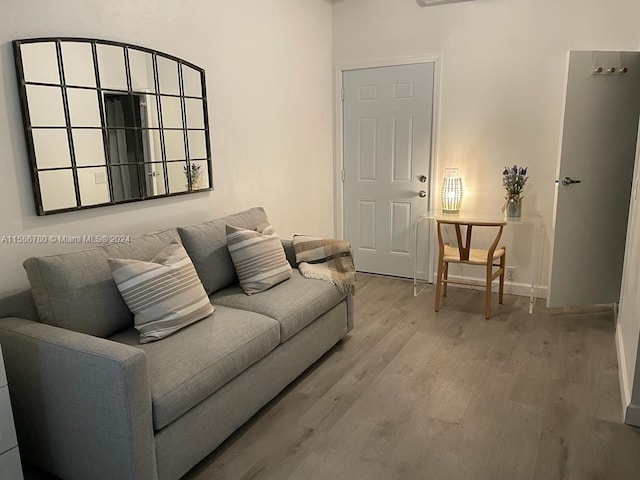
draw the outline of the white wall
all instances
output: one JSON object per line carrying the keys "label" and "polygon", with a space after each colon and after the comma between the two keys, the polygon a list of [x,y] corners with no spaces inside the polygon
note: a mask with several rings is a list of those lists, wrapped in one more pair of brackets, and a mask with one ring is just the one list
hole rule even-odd
{"label": "white wall", "polygon": [[[325,235],[333,234],[332,93],[331,46],[331,5],[329,0],[271,0],[260,2],[240,2],[236,0],[148,0],[132,2],[127,0],[68,0],[64,2],[45,0],[3,0],[0,18],[0,155],[2,166],[0,178],[0,235],[36,234],[40,235],[63,234],[67,235],[133,233],[208,220],[255,205],[263,205],[276,228],[283,237],[298,232]],[[206,69],[214,169],[215,192],[40,217],[36,216],[33,199],[15,77],[11,40],[45,36],[77,36],[115,40],[141,45],[181,57]],[[21,264],[28,256],[58,252],[66,248],[79,249],[79,245],[11,245],[0,243],[0,292],[16,290],[28,285]]]}
{"label": "white wall", "polygon": [[[530,182],[525,191],[524,212],[541,214],[546,227],[545,258],[548,254],[552,215],[555,175],[558,156],[564,91],[566,57],[568,50],[637,50],[640,33],[636,20],[640,17],[640,3],[635,0],[601,1],[597,0],[484,0],[421,8],[415,0],[333,0],[334,64],[339,67],[392,58],[438,53],[442,55],[441,90],[436,159],[435,186],[438,192],[445,167],[459,167],[465,181],[466,191],[463,209],[501,209],[504,193],[501,184],[501,173],[505,165],[517,164],[529,167]],[[516,281],[530,279],[529,250],[531,244],[527,233],[505,238],[510,251],[508,263],[517,267]],[[541,278],[546,282],[548,266],[545,259]]]}

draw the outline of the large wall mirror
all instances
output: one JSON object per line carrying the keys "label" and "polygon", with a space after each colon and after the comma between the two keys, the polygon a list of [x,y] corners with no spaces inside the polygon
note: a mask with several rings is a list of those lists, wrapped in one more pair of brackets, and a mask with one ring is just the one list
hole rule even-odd
{"label": "large wall mirror", "polygon": [[25,130],[37,211],[41,215],[100,206],[196,192],[213,188],[205,76],[204,70],[179,58],[138,46],[102,40],[75,38],[20,39],[13,42]]}

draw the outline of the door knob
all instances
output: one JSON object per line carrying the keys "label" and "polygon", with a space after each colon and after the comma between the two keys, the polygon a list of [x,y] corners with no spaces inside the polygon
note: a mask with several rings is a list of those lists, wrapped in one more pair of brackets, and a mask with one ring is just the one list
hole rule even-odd
{"label": "door knob", "polygon": [[419,177],[419,181],[422,183],[426,183],[427,179],[428,178],[424,175],[420,175]]}
{"label": "door knob", "polygon": [[423,198],[427,196],[427,192],[424,190],[422,190],[418,192],[419,196],[422,198]]}
{"label": "door knob", "polygon": [[576,184],[581,183],[581,180],[575,180],[570,178],[570,177],[567,176],[562,179],[562,184],[565,185]]}

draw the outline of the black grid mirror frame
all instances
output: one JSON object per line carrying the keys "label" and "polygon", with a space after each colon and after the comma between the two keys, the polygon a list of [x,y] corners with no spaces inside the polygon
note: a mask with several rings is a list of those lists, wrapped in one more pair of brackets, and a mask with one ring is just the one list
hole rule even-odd
{"label": "black grid mirror frame", "polygon": [[114,41],[69,37],[14,40],[13,44],[22,114],[37,214],[44,215],[213,190],[213,184],[205,73],[203,69],[187,61],[152,49]]}

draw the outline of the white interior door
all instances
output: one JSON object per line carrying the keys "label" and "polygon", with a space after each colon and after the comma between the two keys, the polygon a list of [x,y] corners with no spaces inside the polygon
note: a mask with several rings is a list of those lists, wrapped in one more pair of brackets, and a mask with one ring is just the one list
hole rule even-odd
{"label": "white interior door", "polygon": [[[564,124],[556,194],[551,271],[547,304],[551,307],[611,303],[616,303],[619,299],[637,138],[640,107],[640,52],[592,52],[570,52]],[[613,67],[617,69],[617,74],[595,73],[597,67],[602,67],[604,72]],[[627,73],[619,72],[622,67],[629,68]]]}
{"label": "white interior door", "polygon": [[358,271],[407,277],[412,277],[415,251],[414,226],[416,216],[428,211],[433,114],[434,63],[420,63],[416,64],[346,71],[343,75],[343,118],[344,198],[343,213],[345,238],[353,247]]}

